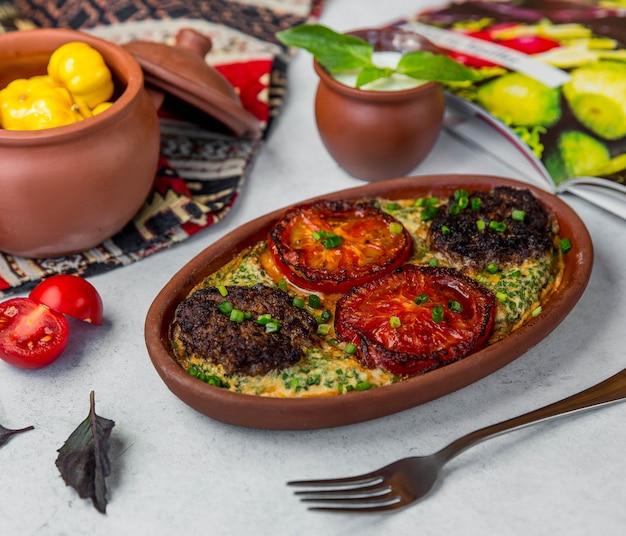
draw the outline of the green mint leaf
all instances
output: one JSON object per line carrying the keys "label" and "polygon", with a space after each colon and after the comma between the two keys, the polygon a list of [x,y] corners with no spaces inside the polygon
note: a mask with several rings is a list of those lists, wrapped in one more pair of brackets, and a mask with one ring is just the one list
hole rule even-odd
{"label": "green mint leaf", "polygon": [[100,417],[95,413],[94,392],[92,391],[90,397],[90,410],[88,416],[74,431],[59,450],[56,464],[66,484],[74,488],[81,498],[91,498],[95,508],[101,513],[105,513],[107,504],[105,479],[110,473],[111,466],[108,456],[109,443],[108,442],[112,429],[115,425],[114,421]]}
{"label": "green mint leaf", "polygon": [[403,55],[398,64],[396,72],[401,73],[416,79],[439,82],[449,82],[472,81],[479,80],[481,77],[471,70],[445,55],[434,54],[426,51],[413,51]]}
{"label": "green mint leaf", "polygon": [[383,68],[372,65],[373,66],[367,66],[362,69],[357,76],[356,87],[359,88],[367,84],[377,80],[385,78],[393,74],[394,70],[390,68]]}
{"label": "green mint leaf", "polygon": [[371,65],[371,59],[373,47],[365,41],[357,37],[338,33],[331,29],[322,25],[314,24],[303,24],[284,31],[279,32],[275,35],[283,44],[304,49],[311,53],[320,64],[330,71],[341,71],[355,69]]}
{"label": "green mint leaf", "polygon": [[17,434],[28,431],[34,429],[33,425],[25,428],[16,430],[8,429],[0,425],[0,447],[7,443],[11,437]]}

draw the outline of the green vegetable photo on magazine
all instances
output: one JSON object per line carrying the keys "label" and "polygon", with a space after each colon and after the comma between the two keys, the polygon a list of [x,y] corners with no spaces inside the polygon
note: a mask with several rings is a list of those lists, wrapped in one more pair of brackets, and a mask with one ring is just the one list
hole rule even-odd
{"label": "green vegetable photo on magazine", "polygon": [[555,192],[569,191],[586,195],[584,189],[602,189],[620,202],[622,216],[626,199],[626,31],[626,18],[623,2],[558,2],[531,0],[505,1],[464,1],[425,11],[397,24],[401,28],[413,31],[427,38],[453,58],[479,75],[477,80],[445,83],[450,105],[471,117],[479,117],[517,145],[544,177],[547,188]]}

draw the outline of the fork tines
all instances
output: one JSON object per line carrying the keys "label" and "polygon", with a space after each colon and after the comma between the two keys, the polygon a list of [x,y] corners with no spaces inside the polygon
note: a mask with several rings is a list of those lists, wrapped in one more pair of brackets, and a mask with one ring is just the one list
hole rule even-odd
{"label": "fork tines", "polygon": [[315,488],[295,491],[302,502],[313,503],[319,503],[321,506],[311,506],[308,510],[340,512],[356,512],[360,513],[371,512],[380,512],[394,509],[401,499],[392,489],[389,485],[385,484],[382,477],[374,475],[339,479],[290,481],[286,484],[291,486]]}

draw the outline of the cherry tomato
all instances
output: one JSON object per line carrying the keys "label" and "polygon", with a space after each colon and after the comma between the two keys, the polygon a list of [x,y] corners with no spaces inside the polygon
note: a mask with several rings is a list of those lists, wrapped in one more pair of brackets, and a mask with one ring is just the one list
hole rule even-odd
{"label": "cherry tomato", "polygon": [[357,345],[357,356],[367,368],[381,367],[396,375],[409,376],[425,372],[460,359],[484,345],[493,327],[495,311],[495,296],[478,283],[450,268],[425,267],[408,264],[392,273],[356,288],[341,298],[337,303],[335,319],[335,331],[340,338]]}
{"label": "cherry tomato", "polygon": [[412,240],[408,232],[396,219],[370,204],[322,200],[290,208],[269,233],[269,244],[273,259],[286,278],[301,288],[326,293],[340,293],[390,272],[405,262],[411,254]]}
{"label": "cherry tomato", "polygon": [[46,278],[30,292],[29,297],[36,302],[43,304],[56,311],[90,323],[98,325],[102,324],[103,314],[103,305],[100,296],[91,283],[79,276],[67,274],[59,274]]}
{"label": "cherry tomato", "polygon": [[68,340],[69,329],[66,317],[28,298],[14,298],[0,303],[0,358],[12,365],[22,368],[34,369],[46,366],[55,361],[65,349]]}

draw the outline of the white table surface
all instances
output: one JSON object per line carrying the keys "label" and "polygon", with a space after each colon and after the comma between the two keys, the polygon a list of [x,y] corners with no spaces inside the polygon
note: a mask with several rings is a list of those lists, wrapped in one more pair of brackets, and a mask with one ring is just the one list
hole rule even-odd
{"label": "white table surface", "polygon": [[[150,364],[143,337],[144,317],[155,295],[188,260],[229,231],[266,212],[312,196],[364,184],[341,171],[323,148],[314,125],[313,100],[316,82],[309,55],[301,52],[290,65],[288,98],[281,116],[257,161],[241,196],[227,219],[180,245],[124,268],[92,278],[105,303],[105,322],[101,328],[73,322],[69,348],[53,366],[37,371],[23,371],[0,363],[0,423],[11,429],[33,424],[36,430],[15,437],[0,450],[0,535],[333,535],[338,534],[495,535],[613,535],[624,534],[626,493],[626,404],[618,404],[515,432],[479,445],[452,461],[446,468],[442,483],[428,499],[395,515],[359,517],[308,512],[285,484],[288,479],[349,475],[370,470],[407,455],[429,454],[462,434],[565,397],[615,373],[625,365],[626,272],[625,221],[572,196],[565,196],[587,225],[594,241],[595,263],[589,286],[575,309],[552,334],[513,363],[473,385],[429,403],[376,421],[327,430],[286,432],[245,429],[221,423],[197,413],[171,394]],[[111,440],[112,475],[107,479],[109,503],[105,516],[65,485],[55,465],[56,451],[88,412],[90,390],[95,390],[97,413],[116,421]],[[398,0],[329,0],[321,21],[339,30],[381,25],[425,6],[430,2]],[[520,178],[515,171],[460,144],[443,133],[431,154],[413,173],[482,173]]]}

